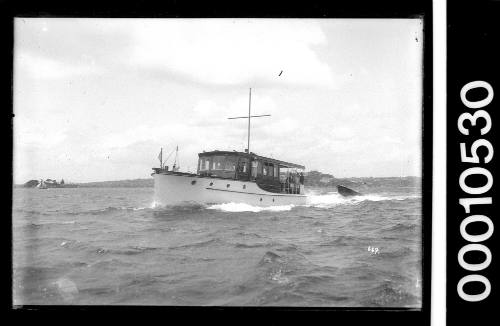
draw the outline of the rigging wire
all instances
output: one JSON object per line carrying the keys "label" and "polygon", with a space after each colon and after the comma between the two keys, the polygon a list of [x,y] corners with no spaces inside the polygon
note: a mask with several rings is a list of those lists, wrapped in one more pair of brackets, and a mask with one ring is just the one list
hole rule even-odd
{"label": "rigging wire", "polygon": [[170,157],[172,155],[175,150],[176,149],[172,150],[165,160],[164,160],[163,164],[165,164]]}

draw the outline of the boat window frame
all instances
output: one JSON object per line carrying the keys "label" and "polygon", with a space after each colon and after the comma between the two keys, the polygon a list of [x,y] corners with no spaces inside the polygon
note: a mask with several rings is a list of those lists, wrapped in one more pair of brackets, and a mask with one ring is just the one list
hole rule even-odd
{"label": "boat window frame", "polygon": [[[238,156],[236,155],[224,155],[224,167],[223,171],[230,172],[236,172],[238,161]],[[231,167],[233,168],[227,169],[228,165],[229,163]]]}
{"label": "boat window frame", "polygon": [[[208,172],[210,171],[211,161],[210,156],[200,156],[199,158],[198,169],[198,173],[203,172]],[[203,169],[202,167],[203,165]]]}
{"label": "boat window frame", "polygon": [[[241,156],[236,153],[225,153],[221,154],[199,155],[198,172],[200,174],[205,174],[224,178],[228,178],[228,175],[231,175],[231,178],[236,179],[238,166]],[[208,169],[200,169],[200,161],[205,163],[209,165]],[[247,160],[249,158],[244,158]]]}
{"label": "boat window frame", "polygon": [[254,160],[251,160],[250,174],[251,178],[256,179],[258,176],[258,160],[252,159]]}
{"label": "boat window frame", "polygon": [[[210,171],[224,171],[225,165],[225,155],[213,155],[212,157],[211,155],[211,160],[210,160],[212,164],[210,166]],[[217,163],[218,166],[219,164],[221,168],[215,168],[215,164]],[[218,160],[222,157],[222,161]]]}
{"label": "boat window frame", "polygon": [[268,177],[274,178],[274,164],[269,162],[267,163],[268,165]]}

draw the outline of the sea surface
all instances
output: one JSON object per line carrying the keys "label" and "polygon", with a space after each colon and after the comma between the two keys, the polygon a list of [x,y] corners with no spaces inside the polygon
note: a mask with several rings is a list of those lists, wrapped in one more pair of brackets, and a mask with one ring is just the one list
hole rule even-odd
{"label": "sea surface", "polygon": [[110,305],[306,306],[311,307],[421,307],[422,289],[421,225],[422,215],[420,186],[405,186],[394,180],[374,180],[357,188],[364,195],[351,198],[342,197],[333,189],[314,189],[308,191],[308,204],[304,206],[278,206],[265,209],[238,203],[202,206],[162,208],[153,205],[153,188],[75,188],[42,190],[17,188],[13,190],[13,296],[15,305]]}

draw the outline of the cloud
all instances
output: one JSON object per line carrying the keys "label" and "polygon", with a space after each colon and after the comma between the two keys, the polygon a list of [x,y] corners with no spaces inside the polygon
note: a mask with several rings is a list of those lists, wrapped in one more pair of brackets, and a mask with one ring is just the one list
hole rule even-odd
{"label": "cloud", "polygon": [[263,21],[241,19],[235,20],[189,20],[170,20],[148,21],[136,26],[134,33],[136,45],[131,56],[131,64],[146,67],[153,67],[167,71],[172,71],[203,83],[226,85],[260,83],[268,83],[282,85],[304,85],[331,88],[335,85],[329,66],[318,58],[312,47],[326,44],[327,40],[320,27],[312,21],[286,20],[267,20]]}
{"label": "cloud", "polygon": [[24,52],[18,61],[38,78],[60,78],[67,75],[93,73],[99,68],[108,70],[133,69],[152,75],[165,74],[172,78],[183,78],[208,85],[230,85],[241,84],[247,85],[301,86],[334,88],[336,84],[330,66],[318,57],[316,48],[326,46],[328,41],[319,23],[312,20],[247,19],[66,19],[22,18],[16,20],[16,49]]}
{"label": "cloud", "polygon": [[64,78],[74,76],[80,76],[86,74],[93,74],[98,73],[103,70],[91,62],[88,64],[70,64],[53,59],[21,51],[15,55],[15,69],[21,69],[31,77],[37,79],[53,79]]}

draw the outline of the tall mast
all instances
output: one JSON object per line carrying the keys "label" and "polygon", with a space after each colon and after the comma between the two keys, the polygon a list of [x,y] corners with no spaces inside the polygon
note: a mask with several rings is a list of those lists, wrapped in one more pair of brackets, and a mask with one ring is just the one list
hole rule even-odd
{"label": "tall mast", "polygon": [[249,102],[248,119],[248,137],[247,150],[249,154],[250,152],[250,129],[251,111],[251,89],[250,87],[249,96]]}
{"label": "tall mast", "polygon": [[269,114],[259,115],[251,115],[251,89],[250,87],[249,96],[249,101],[248,116],[235,117],[227,118],[230,119],[248,119],[248,129],[247,133],[248,133],[247,149],[246,149],[249,154],[250,152],[250,130],[251,124],[250,119],[253,117],[263,117],[270,116]]}
{"label": "tall mast", "polygon": [[174,161],[174,163],[173,167],[175,168],[176,166],[178,155],[178,144],[176,147],[176,153]]}
{"label": "tall mast", "polygon": [[160,156],[159,154],[160,165],[160,169],[163,169],[163,165],[162,152],[163,148],[161,146]]}

